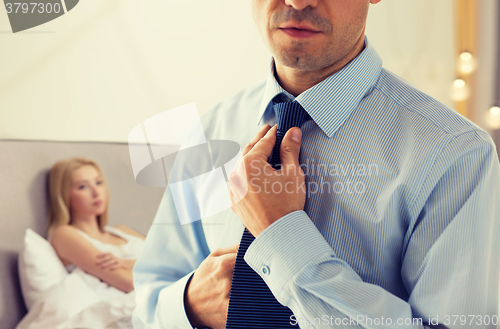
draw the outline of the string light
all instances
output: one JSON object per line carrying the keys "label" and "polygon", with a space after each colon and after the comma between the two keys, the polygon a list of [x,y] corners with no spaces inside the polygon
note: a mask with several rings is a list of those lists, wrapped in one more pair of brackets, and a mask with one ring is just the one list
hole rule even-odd
{"label": "string light", "polygon": [[469,87],[463,79],[456,79],[453,83],[452,89],[451,92],[451,97],[453,101],[458,102],[464,101],[468,99],[470,95],[470,89]]}
{"label": "string light", "polygon": [[[495,104],[488,110],[487,115],[486,122],[489,127],[494,130],[500,129],[500,57],[500,44],[496,41],[496,56],[495,54],[496,62],[492,72],[495,78],[493,86],[494,93],[493,96],[492,104]],[[497,21],[497,39],[500,35],[500,18]],[[500,4],[497,7],[497,15],[500,15]]]}
{"label": "string light", "polygon": [[464,88],[466,85],[465,81],[462,79],[456,79],[453,84],[454,84],[454,87],[459,88]]}
{"label": "string light", "polygon": [[496,106],[492,106],[494,107],[491,107],[487,114],[486,122],[487,122],[488,127],[495,130],[496,129],[500,129],[500,107]]}
{"label": "string light", "polygon": [[457,67],[458,72],[463,75],[469,75],[475,71],[477,64],[477,63],[474,57],[470,52],[466,51],[463,51],[459,56]]}
{"label": "string light", "polygon": [[471,53],[467,52],[462,52],[460,55],[460,59],[464,61],[469,61],[473,58]]}
{"label": "string light", "polygon": [[494,106],[490,108],[490,111],[491,115],[496,116],[500,116],[500,107],[496,106]]}

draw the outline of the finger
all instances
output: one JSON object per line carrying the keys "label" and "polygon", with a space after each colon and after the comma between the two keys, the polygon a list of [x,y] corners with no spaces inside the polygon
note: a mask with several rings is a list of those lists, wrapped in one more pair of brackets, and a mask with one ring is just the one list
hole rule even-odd
{"label": "finger", "polygon": [[122,267],[121,265],[117,264],[118,265],[114,265],[109,268],[111,271],[117,270],[118,269]]}
{"label": "finger", "polygon": [[230,193],[230,197],[232,204],[231,209],[236,216],[241,219],[242,217],[238,207],[236,205],[236,200],[235,200],[232,192],[230,188],[229,195]]}
{"label": "finger", "polygon": [[280,148],[280,158],[282,165],[282,167],[286,167],[288,165],[294,165],[299,166],[299,157],[301,142],[302,133],[300,128],[296,127],[293,127],[288,130],[283,138]]}
{"label": "finger", "polygon": [[231,188],[229,190],[229,194],[232,207],[233,206],[235,205],[233,194]]}
{"label": "finger", "polygon": [[235,169],[229,174],[229,181],[228,179],[230,189],[229,190],[232,204],[236,204],[244,198],[248,191],[248,187],[247,176],[245,165],[243,158],[240,158],[237,164]]}
{"label": "finger", "polygon": [[101,264],[101,267],[108,267],[115,264],[118,264],[118,261],[116,260],[108,260],[108,261]]}
{"label": "finger", "polygon": [[98,258],[100,258],[99,262],[106,261],[104,260],[108,259],[112,258],[112,255],[109,255],[105,254],[103,255],[99,255]]}
{"label": "finger", "polygon": [[236,260],[237,256],[237,253],[228,253],[230,254],[225,254],[218,257],[222,258],[220,259],[226,262],[226,264],[228,264],[230,265],[229,268],[232,269],[234,268],[234,264]]}
{"label": "finger", "polygon": [[101,258],[107,256],[111,256],[111,253],[109,252],[105,252],[107,253],[101,253],[96,256],[99,258]]}
{"label": "finger", "polygon": [[96,261],[96,265],[101,265],[105,263],[111,259],[112,258],[105,258],[107,259],[103,259],[97,262]]}
{"label": "finger", "polygon": [[237,253],[238,249],[238,245],[234,245],[232,246],[231,246],[219,248],[213,251],[211,255],[212,256],[218,257],[223,255]]}
{"label": "finger", "polygon": [[220,260],[220,268],[226,277],[230,278],[233,276],[235,264],[237,258],[237,254],[236,253],[232,253],[230,254],[226,254],[219,257],[218,260]]}
{"label": "finger", "polygon": [[236,203],[233,193],[231,186],[229,190],[229,195],[231,202],[231,208],[233,208],[236,204]]}
{"label": "finger", "polygon": [[114,265],[112,264],[105,264],[100,266],[101,269],[105,269],[110,267]]}
{"label": "finger", "polygon": [[242,154],[243,156],[247,154],[261,138],[263,138],[269,129],[271,129],[271,126],[267,124],[263,126],[256,135],[244,148]]}
{"label": "finger", "polygon": [[267,160],[271,154],[273,149],[276,142],[277,125],[275,125],[266,132],[265,136],[258,141],[255,145],[248,153],[248,155],[254,154],[259,158],[267,162]]}

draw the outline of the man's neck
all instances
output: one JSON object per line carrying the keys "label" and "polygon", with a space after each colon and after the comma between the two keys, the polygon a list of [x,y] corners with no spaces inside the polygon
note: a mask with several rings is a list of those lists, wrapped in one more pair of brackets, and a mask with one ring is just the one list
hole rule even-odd
{"label": "man's neck", "polygon": [[276,72],[276,78],[279,83],[284,89],[295,97],[339,71],[362,52],[365,46],[364,42],[365,38],[363,33],[358,41],[352,49],[340,60],[331,65],[315,71],[302,71],[281,65],[275,62]]}

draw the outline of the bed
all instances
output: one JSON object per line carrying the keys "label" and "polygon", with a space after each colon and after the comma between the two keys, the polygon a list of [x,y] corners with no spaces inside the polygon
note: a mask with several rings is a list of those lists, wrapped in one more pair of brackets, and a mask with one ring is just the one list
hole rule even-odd
{"label": "bed", "polygon": [[[19,254],[24,247],[24,242],[27,231],[33,236],[44,236],[47,208],[46,178],[49,167],[57,160],[75,156],[83,156],[96,160],[100,165],[109,183],[110,193],[109,225],[127,225],[145,236],[153,220],[164,189],[140,186],[135,182],[129,158],[128,145],[124,143],[62,142],[0,140],[0,175],[1,179],[0,198],[0,222],[2,226],[0,232],[0,321],[2,329],[14,329],[27,314],[28,310],[22,295],[18,269]],[[91,293],[83,297],[65,300],[69,288],[76,292],[82,290],[84,284],[93,284],[110,297],[108,301],[118,296],[113,289],[83,272],[75,270],[66,279],[64,283],[53,289],[50,298],[54,299],[53,305],[59,305],[56,313],[67,316],[71,312],[81,311],[71,319],[76,322],[107,317],[110,311],[116,313],[116,318],[127,318],[134,306],[134,294],[130,293],[105,305]],[[116,321],[110,328],[122,328],[120,321]],[[39,315],[43,313],[42,306],[37,306]]]}

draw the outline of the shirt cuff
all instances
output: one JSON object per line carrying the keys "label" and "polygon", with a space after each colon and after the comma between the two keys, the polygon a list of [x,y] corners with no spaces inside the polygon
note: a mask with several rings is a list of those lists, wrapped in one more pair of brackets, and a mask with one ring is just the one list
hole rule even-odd
{"label": "shirt cuff", "polygon": [[158,297],[158,304],[156,317],[160,322],[160,328],[177,329],[192,329],[192,327],[185,311],[184,298],[185,290],[195,271],[193,271],[177,281],[161,290]]}
{"label": "shirt cuff", "polygon": [[290,213],[276,221],[259,234],[247,250],[244,259],[251,268],[260,275],[281,304],[288,306],[291,295],[287,287],[290,287],[290,282],[298,273],[307,268],[329,259],[336,257],[335,253],[306,213],[302,210]]}

